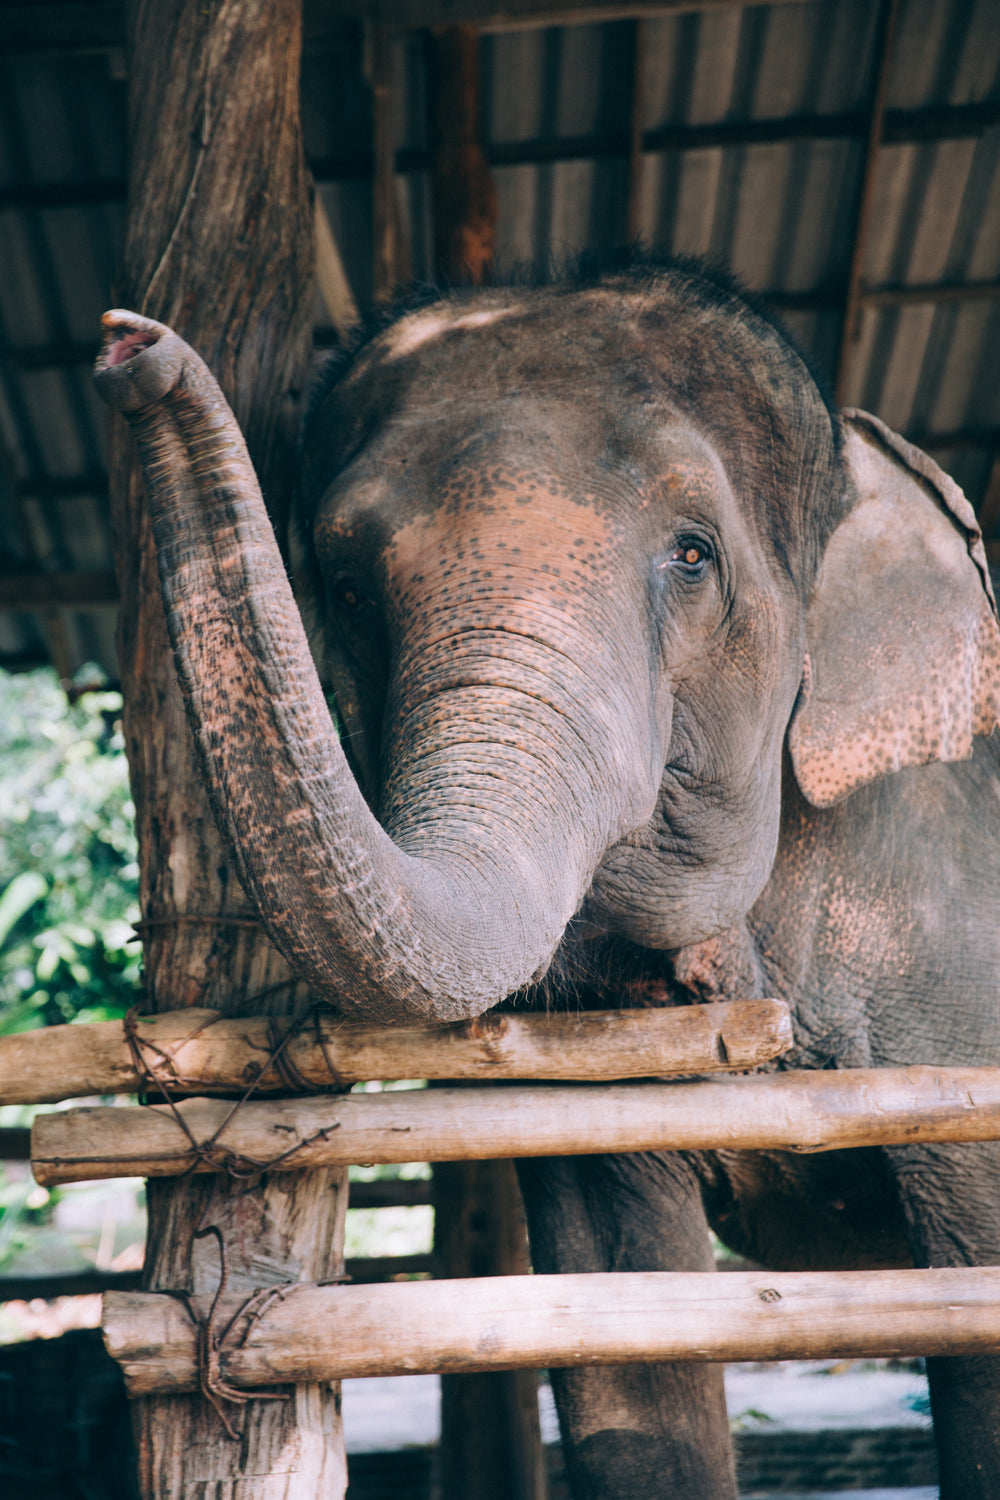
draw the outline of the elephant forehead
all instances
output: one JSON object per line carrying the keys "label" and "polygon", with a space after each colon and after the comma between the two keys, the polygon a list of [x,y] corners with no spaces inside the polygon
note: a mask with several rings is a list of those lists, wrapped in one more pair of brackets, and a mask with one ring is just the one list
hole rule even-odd
{"label": "elephant forehead", "polygon": [[387,574],[397,580],[437,566],[445,580],[452,571],[498,584],[522,584],[525,575],[552,582],[582,580],[599,571],[620,549],[620,529],[603,513],[542,477],[527,474],[508,477],[504,470],[463,488],[463,503],[458,511],[422,512],[407,519],[393,533],[384,552]]}
{"label": "elephant forehead", "polygon": [[452,308],[437,308],[413,315],[394,325],[383,337],[380,357],[388,363],[392,363],[414,353],[418,350],[443,339],[450,334],[476,329],[484,329],[496,324],[522,318],[525,308],[519,303],[502,307],[486,307],[468,311]]}

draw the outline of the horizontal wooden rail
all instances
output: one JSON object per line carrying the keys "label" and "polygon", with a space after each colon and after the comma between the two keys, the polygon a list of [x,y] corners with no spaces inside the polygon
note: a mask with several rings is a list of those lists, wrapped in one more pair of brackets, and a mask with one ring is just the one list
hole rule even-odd
{"label": "horizontal wooden rail", "polygon": [[[363,1287],[295,1285],[279,1296],[248,1330],[238,1321],[220,1356],[224,1380],[245,1387],[357,1377],[675,1360],[702,1361],[946,1355],[1000,1351],[1000,1268],[827,1273],[627,1273],[485,1278]],[[129,1396],[196,1388],[196,1330],[183,1304],[167,1294],[115,1292],[105,1295],[103,1327],[106,1346],[123,1368]],[[231,1296],[218,1311],[218,1326],[223,1329],[242,1301]],[[208,1313],[208,1299],[199,1299],[199,1312]]]}
{"label": "horizontal wooden rail", "polygon": [[205,1152],[193,1151],[185,1132],[167,1106],[81,1108],[38,1115],[32,1131],[33,1172],[41,1184],[120,1176],[164,1176],[225,1169],[227,1159],[242,1172],[280,1164],[282,1170],[347,1164],[476,1159],[612,1152],[728,1148],[767,1148],[808,1151],[928,1141],[969,1141],[1000,1138],[1000,1069],[915,1067],[910,1069],[802,1072],[691,1081],[405,1090],[249,1103],[237,1109],[222,1100],[190,1099],[176,1106],[194,1140]]}
{"label": "horizontal wooden rail", "polygon": [[[660,1009],[572,1014],[494,1014],[447,1026],[391,1029],[347,1023],[323,1014],[286,1043],[283,1053],[295,1075],[316,1089],[331,1085],[331,1064],[344,1083],[381,1079],[607,1079],[750,1069],[787,1051],[793,1037],[787,1005],[777,1000],[764,999]],[[182,1010],[141,1019],[134,1028],[147,1067],[158,1081],[189,1092],[242,1092],[252,1081],[259,1092],[289,1091],[287,1079],[267,1063],[274,1047],[267,1018],[224,1018],[216,1011]],[[52,1027],[0,1038],[0,1104],[42,1103],[97,1094],[135,1093],[143,1084],[120,1022]]]}

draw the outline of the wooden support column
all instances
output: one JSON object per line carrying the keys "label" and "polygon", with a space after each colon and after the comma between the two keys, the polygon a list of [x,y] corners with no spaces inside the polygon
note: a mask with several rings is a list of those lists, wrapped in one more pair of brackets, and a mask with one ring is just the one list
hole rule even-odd
{"label": "wooden support column", "polygon": [[392,32],[376,24],[369,30],[367,40],[367,66],[372,98],[373,160],[372,210],[373,220],[373,293],[376,301],[388,301],[399,285],[410,279],[408,247],[402,227],[396,194],[395,173],[395,138],[392,81]]}
{"label": "wooden support column", "polygon": [[[115,301],[173,325],[212,366],[240,421],[281,533],[290,475],[289,460],[309,341],[313,250],[310,190],[301,146],[298,97],[301,30],[299,0],[131,0],[128,7],[130,180],[126,248]],[[264,937],[223,848],[201,783],[168,648],[142,485],[123,422],[112,427],[111,494],[121,606],[119,637],[125,726],[139,834],[146,999],[151,1010],[206,1005],[225,1012],[288,1012],[308,999]],[[334,1278],[340,1271],[347,1174],[338,1167],[300,1174],[271,1174],[237,1183],[220,1176],[150,1184],[145,1287],[211,1294],[219,1283],[220,1251],[215,1235],[195,1239],[198,1230],[214,1224],[224,1247],[228,1288],[242,1298],[259,1286]],[[223,1406],[239,1439],[229,1436],[216,1410],[198,1395],[145,1397],[134,1408],[141,1494],[148,1500],[212,1495],[214,1500],[335,1500],[345,1492],[346,1472],[336,1387],[316,1382],[285,1389],[286,1400]]]}
{"label": "wooden support column", "polygon": [[479,285],[489,282],[494,263],[498,207],[497,193],[481,138],[480,101],[479,34],[473,26],[453,26],[434,29],[428,33],[428,120],[435,263],[438,276],[446,282]]}
{"label": "wooden support column", "polygon": [[629,150],[628,155],[625,212],[625,239],[627,243],[635,243],[641,240],[643,173],[643,135],[645,111],[647,26],[643,19],[634,19],[630,26],[630,40],[631,58],[629,108]]}
{"label": "wooden support column", "polygon": [[843,313],[835,379],[835,389],[838,402],[844,405],[850,395],[850,382],[855,351],[860,340],[863,311],[863,277],[874,199],[888,88],[892,45],[898,11],[898,0],[882,0],[876,30],[873,64],[873,80],[860,185]]}
{"label": "wooden support column", "polygon": [[[545,1500],[546,1474],[539,1422],[537,1371],[529,1369],[469,1374],[444,1373],[441,1377],[441,1428],[440,1479],[442,1500],[475,1496],[477,1500]],[[530,1269],[524,1208],[512,1161],[495,1161],[438,1163],[434,1170],[435,1243],[433,1248],[436,1279],[527,1275]]]}

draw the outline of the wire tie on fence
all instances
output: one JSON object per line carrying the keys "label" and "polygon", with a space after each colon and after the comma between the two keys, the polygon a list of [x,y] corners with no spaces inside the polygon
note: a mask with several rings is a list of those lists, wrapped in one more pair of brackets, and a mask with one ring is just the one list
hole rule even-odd
{"label": "wire tie on fence", "polygon": [[305,1078],[288,1054],[288,1044],[302,1033],[311,1022],[314,1028],[316,1041],[331,1079],[328,1091],[338,1093],[348,1092],[351,1086],[338,1071],[329,1053],[319,1018],[319,1010],[322,1002],[316,1002],[296,1020],[292,1022],[282,1031],[280,1018],[272,1017],[268,1023],[268,1039],[272,1052],[257,1079],[273,1066],[291,1091],[308,1094],[315,1091],[315,1085]]}
{"label": "wire tie on fence", "polygon": [[168,1293],[182,1302],[195,1326],[199,1391],[216,1412],[228,1435],[233,1441],[240,1441],[243,1435],[235,1429],[222,1403],[244,1405],[253,1400],[289,1400],[289,1392],[269,1390],[243,1390],[231,1385],[222,1374],[222,1358],[233,1331],[245,1316],[247,1323],[239,1339],[228,1347],[234,1350],[242,1347],[251,1330],[275,1300],[283,1298],[294,1284],[258,1289],[245,1299],[222,1330],[218,1328],[218,1316],[228,1284],[229,1274],[224,1238],[218,1226],[213,1224],[194,1231],[192,1240],[213,1236],[217,1243],[220,1260],[220,1277],[207,1316],[201,1317],[194,1308],[192,1294],[186,1291],[172,1291]]}
{"label": "wire tie on fence", "polygon": [[[150,1067],[143,1049],[149,1047],[171,1069],[175,1066],[173,1058],[155,1043],[143,1037],[137,1028],[140,1016],[137,1008],[132,1008],[123,1019],[123,1032],[136,1072],[146,1086],[139,1091],[144,1100],[152,1090],[160,1096],[189,1143],[192,1160],[183,1176],[192,1175],[200,1161],[234,1180],[251,1183],[318,1140],[324,1139],[340,1126],[338,1121],[323,1127],[268,1161],[260,1161],[219,1146],[219,1140],[242,1106],[248,1101],[269,1068],[274,1067],[283,1081],[296,1092],[312,1092],[312,1087],[285,1053],[288,1043],[312,1020],[332,1082],[332,1091],[346,1092],[350,1086],[337,1071],[327,1052],[318,1019],[319,1001],[281,1031],[276,1018],[268,1018],[268,1037],[271,1050],[267,1060],[226,1114],[210,1138],[202,1143],[197,1140],[180,1110],[168,1081]],[[188,1041],[223,1018],[219,1014],[201,1023],[182,1041]],[[178,1078],[179,1087],[191,1087]]]}

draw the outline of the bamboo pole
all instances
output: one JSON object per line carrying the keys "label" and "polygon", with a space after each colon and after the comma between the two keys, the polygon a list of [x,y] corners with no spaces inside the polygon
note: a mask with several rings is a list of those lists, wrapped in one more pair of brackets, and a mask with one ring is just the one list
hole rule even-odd
{"label": "bamboo pole", "polygon": [[[996,1353],[1000,1347],[1000,1267],[829,1273],[612,1273],[493,1278],[357,1287],[296,1284],[277,1297],[249,1329],[239,1323],[221,1349],[222,1376],[237,1387],[374,1376],[677,1360],[720,1361]],[[128,1395],[190,1391],[196,1384],[196,1329],[183,1304],[164,1294],[113,1292],[105,1295],[103,1329],[107,1349],[123,1368]],[[240,1298],[228,1297],[218,1311],[220,1329],[239,1311]]]}
{"label": "bamboo pole", "polygon": [[510,1157],[658,1150],[775,1149],[811,1152],[849,1147],[1000,1139],[1000,1069],[914,1067],[909,1069],[802,1072],[685,1082],[446,1088],[248,1103],[237,1108],[225,1101],[191,1098],[175,1107],[204,1156],[195,1151],[174,1114],[167,1106],[81,1108],[37,1116],[32,1133],[33,1173],[40,1184],[125,1176],[158,1177],[224,1170],[229,1163],[241,1172],[280,1165],[282,1172],[343,1164],[491,1159],[500,1147]]}
{"label": "bamboo pole", "polygon": [[[341,1022],[337,1017],[318,1015],[316,1022],[289,1040],[282,1052],[296,1073],[317,1090],[331,1083],[330,1064],[345,1084],[374,1079],[608,1079],[753,1068],[785,1052],[793,1040],[787,1007],[778,1000],[752,1000],[665,1009],[561,1015],[496,1014],[446,1026],[391,1030]],[[227,1018],[212,1010],[182,1010],[140,1018],[134,1030],[153,1081],[189,1092],[241,1092],[253,1081],[256,1092],[288,1091],[288,1084],[276,1067],[265,1066],[275,1046],[267,1017]],[[137,1070],[121,1022],[51,1027],[0,1038],[0,1104],[42,1103],[99,1094],[135,1093],[148,1086]]]}

